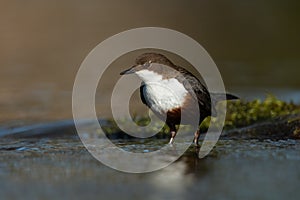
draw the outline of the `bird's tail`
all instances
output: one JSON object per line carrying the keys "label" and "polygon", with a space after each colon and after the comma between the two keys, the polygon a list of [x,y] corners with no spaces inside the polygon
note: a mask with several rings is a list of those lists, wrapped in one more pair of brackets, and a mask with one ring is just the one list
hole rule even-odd
{"label": "bird's tail", "polygon": [[219,93],[212,93],[210,94],[211,96],[213,110],[212,108],[212,116],[215,117],[217,116],[217,112],[216,109],[215,109],[218,102],[228,100],[236,100],[240,98],[236,96],[228,93],[223,94]]}
{"label": "bird's tail", "polygon": [[210,94],[213,101],[217,102],[225,100],[235,100],[240,98],[236,96],[228,93],[224,94],[216,93],[212,93]]}

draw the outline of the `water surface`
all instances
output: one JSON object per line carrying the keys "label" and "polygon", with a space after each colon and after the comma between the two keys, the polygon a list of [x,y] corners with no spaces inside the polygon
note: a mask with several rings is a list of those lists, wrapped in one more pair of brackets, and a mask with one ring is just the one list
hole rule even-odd
{"label": "water surface", "polygon": [[[91,156],[76,137],[62,139],[58,138],[54,139],[3,139],[0,143],[0,184],[1,198],[6,199],[12,198],[35,199],[71,198],[76,199],[93,197],[119,199],[151,199],[164,198],[181,199],[194,198],[217,199],[239,199],[243,198],[252,199],[299,199],[298,186],[300,179],[299,165],[300,161],[300,143],[296,140],[281,140],[277,141],[267,140],[260,141],[256,140],[220,140],[209,156],[201,160],[197,158],[195,148],[191,147],[178,161],[159,171],[143,174],[130,174],[116,171],[100,163]],[[144,150],[145,146],[132,141],[116,140],[119,145],[130,151],[139,149]],[[148,143],[148,148],[156,148],[167,140],[158,140]]]}

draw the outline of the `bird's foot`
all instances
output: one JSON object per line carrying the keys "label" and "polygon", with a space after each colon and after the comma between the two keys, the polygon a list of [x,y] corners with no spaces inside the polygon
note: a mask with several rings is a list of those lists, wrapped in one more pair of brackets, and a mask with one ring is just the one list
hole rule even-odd
{"label": "bird's foot", "polygon": [[200,148],[200,146],[197,140],[194,140],[193,143],[194,144],[196,148]]}

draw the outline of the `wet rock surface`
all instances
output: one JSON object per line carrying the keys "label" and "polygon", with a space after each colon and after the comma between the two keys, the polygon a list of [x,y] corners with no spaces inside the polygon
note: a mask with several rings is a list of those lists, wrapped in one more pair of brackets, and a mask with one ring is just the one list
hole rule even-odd
{"label": "wet rock surface", "polygon": [[[222,136],[208,156],[200,160],[197,155],[197,149],[192,145],[178,160],[162,170],[143,174],[133,174],[116,171],[106,166],[94,158],[85,148],[76,134],[72,120],[68,121],[24,126],[20,127],[2,127],[0,141],[0,199],[80,199],[84,198],[123,199],[160,199],[164,198],[181,199],[203,198],[210,199],[286,199],[299,199],[298,186],[300,179],[300,140],[298,140],[299,115],[290,115],[269,121],[265,121],[251,126],[224,132]],[[137,140],[121,138],[111,140],[114,144],[126,151],[133,152],[149,152],[157,150],[167,144],[168,136],[143,140]],[[123,133],[119,133],[113,137],[117,138]]]}
{"label": "wet rock surface", "polygon": [[262,121],[246,127],[241,128],[237,128],[232,130],[224,131],[226,132],[222,135],[225,137],[233,139],[289,139],[287,138],[296,139],[300,139],[300,114],[296,114],[292,115],[288,115],[280,117],[274,118],[276,119]]}
{"label": "wet rock surface", "polygon": [[[300,139],[300,114],[294,114],[277,117],[269,120],[264,120],[245,127],[237,128],[232,129],[223,131],[221,138],[228,139],[272,139],[276,140],[281,139]],[[63,121],[53,122],[34,124],[30,124],[22,126],[17,126],[13,125],[0,127],[0,138],[28,138],[32,137],[34,138],[57,137],[61,138],[66,137],[77,137],[77,133],[74,124],[73,120],[65,120]],[[120,131],[116,131],[105,134],[110,139],[131,139],[134,138]],[[165,134],[158,134],[151,138],[155,139],[159,139],[168,138],[169,136]],[[101,124],[106,126],[106,128],[110,126],[116,126],[111,124],[105,120],[99,120]],[[95,128],[91,127],[91,132]],[[111,127],[111,129],[116,129],[115,127]]]}
{"label": "wet rock surface", "polygon": [[[7,139],[0,139],[0,185],[1,199],[63,199],[67,198],[78,199],[87,198],[120,199],[154,199],[161,198],[184,199],[199,197],[210,199],[239,199],[243,198],[260,199],[299,199],[298,186],[300,175],[299,167],[300,163],[300,144],[299,140],[236,140],[219,140],[212,152],[205,159],[198,159],[195,149],[192,145],[179,160],[164,169],[154,172],[143,174],[131,174],[119,172],[104,165],[89,154],[78,138],[71,137],[66,139],[57,138],[39,139],[29,138],[17,140]],[[113,141],[128,151],[156,149],[168,140],[147,141],[143,146],[141,142],[119,140]]]}

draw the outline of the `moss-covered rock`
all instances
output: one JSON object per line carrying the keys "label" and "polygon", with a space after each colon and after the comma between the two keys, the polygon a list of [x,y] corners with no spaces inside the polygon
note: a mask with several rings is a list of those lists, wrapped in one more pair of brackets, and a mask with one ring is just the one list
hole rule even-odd
{"label": "moss-covered rock", "polygon": [[[217,109],[221,115],[224,111],[224,107],[227,105],[226,118],[224,128],[227,131],[233,130],[231,135],[234,133],[241,133],[237,130],[243,130],[244,134],[247,129],[254,135],[260,135],[258,134],[268,135],[267,132],[274,133],[275,128],[270,128],[273,124],[277,129],[282,131],[281,135],[284,136],[288,135],[295,138],[300,138],[300,117],[294,117],[300,115],[300,106],[293,103],[293,102],[288,103],[278,99],[272,95],[268,95],[264,100],[260,100],[246,101],[242,100],[221,102],[217,105]],[[113,120],[110,120],[107,126],[103,127],[107,134],[119,132],[119,133],[123,133],[118,127]],[[216,118],[210,117],[204,120],[200,127],[201,131],[205,132],[209,126],[211,121],[213,121],[215,126],[222,126],[216,120]],[[143,126],[149,123],[149,117],[137,116],[133,118],[137,124]],[[163,136],[169,132],[168,126],[164,126],[160,131],[159,129],[160,125],[151,127],[152,131],[160,132],[158,135]],[[124,119],[124,123],[131,123]],[[255,128],[250,126],[255,124]],[[283,129],[279,128],[283,126]]]}
{"label": "moss-covered rock", "polygon": [[278,117],[260,122],[244,127],[231,129],[224,132],[222,137],[226,137],[232,139],[276,139],[274,140],[281,139],[300,139],[300,114],[295,114],[291,115],[287,115]]}
{"label": "moss-covered rock", "polygon": [[269,119],[273,119],[280,116],[289,115],[293,114],[300,113],[300,106],[293,103],[292,102],[288,103],[280,100],[276,98],[272,95],[268,95],[264,101],[259,100],[255,100],[250,102],[242,101],[243,100],[235,101],[229,101],[227,104],[227,112],[225,126],[226,129],[246,126]]}

